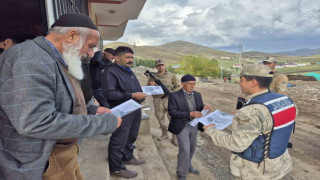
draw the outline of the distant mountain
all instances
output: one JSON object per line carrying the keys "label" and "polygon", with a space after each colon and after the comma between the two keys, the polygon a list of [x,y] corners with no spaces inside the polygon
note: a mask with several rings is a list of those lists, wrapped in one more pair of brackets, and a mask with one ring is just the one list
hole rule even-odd
{"label": "distant mountain", "polygon": [[131,47],[135,52],[135,56],[139,58],[148,59],[158,59],[162,58],[170,63],[175,63],[181,60],[182,57],[187,55],[194,54],[198,54],[203,55],[211,59],[223,57],[238,57],[238,54],[214,49],[200,45],[184,41],[173,41],[175,42],[171,42],[158,46],[138,46],[134,47],[133,45],[125,43],[119,42],[115,42],[105,45],[104,44],[104,48],[108,47],[115,48],[120,45],[123,45]]}
{"label": "distant mountain", "polygon": [[[196,44],[184,41],[174,41],[158,46],[134,46],[131,44],[120,42],[115,42],[108,44],[104,45],[104,48],[108,47],[115,48],[119,46],[128,46],[132,48],[135,52],[135,56],[138,58],[149,59],[162,59],[166,60],[170,64],[175,64],[180,61],[183,56],[190,55],[194,55],[198,54],[203,55],[211,59],[238,59],[239,55],[237,53],[233,53],[219,50]],[[252,61],[262,60],[269,56],[274,56],[280,61],[293,61],[291,62],[300,61],[312,61],[316,62],[320,57],[312,55],[311,53],[320,55],[320,49],[317,49],[308,51],[310,54],[305,53],[303,56],[309,56],[301,58],[302,51],[307,52],[307,49],[303,49],[305,50],[301,50],[299,56],[296,54],[292,54],[292,52],[297,52],[292,50],[291,54],[285,53],[268,53],[255,51],[245,52],[242,53],[242,57],[244,61]]]}
{"label": "distant mountain", "polygon": [[276,54],[279,54],[293,56],[307,56],[320,55],[320,48],[316,49],[309,49],[305,48],[303,49],[299,49],[294,51],[290,51],[276,52]]}
{"label": "distant mountain", "polygon": [[248,51],[250,52],[246,52],[242,53],[242,57],[247,58],[254,59],[258,59],[262,60],[267,58],[268,57],[272,56],[273,57],[279,58],[285,56],[280,54],[274,53],[268,53],[256,51]]}

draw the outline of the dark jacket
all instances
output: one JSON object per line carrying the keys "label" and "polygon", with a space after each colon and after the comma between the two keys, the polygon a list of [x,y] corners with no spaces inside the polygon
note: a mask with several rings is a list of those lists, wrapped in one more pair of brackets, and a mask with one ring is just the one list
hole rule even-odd
{"label": "dark jacket", "polygon": [[[138,80],[133,72],[129,72],[118,64],[114,64],[109,66],[108,67],[107,65],[103,71],[102,76],[104,78],[102,82],[101,81],[102,87],[102,91],[105,98],[108,99],[108,103],[110,103],[110,108],[112,108],[128,100],[132,99],[132,93],[138,92],[142,92],[142,90],[140,84]],[[141,103],[145,100],[144,99],[140,101],[135,100],[136,102]]]}
{"label": "dark jacket", "polygon": [[[175,134],[179,134],[188,122],[189,123],[192,119],[190,116],[190,112],[186,98],[183,90],[181,88],[179,91],[173,92],[170,94],[168,104],[168,110],[169,114],[171,117],[171,119],[168,130],[172,133]],[[195,91],[193,91],[195,97],[196,105],[196,111],[202,111],[204,106],[202,99],[201,94]],[[203,126],[200,122],[198,125],[198,129],[202,131],[203,131]]]}
{"label": "dark jacket", "polygon": [[91,87],[90,70],[90,62],[89,58],[86,58],[82,60],[82,67],[84,75],[84,77],[80,82],[81,86],[85,99],[86,104],[90,101],[93,95]]}
{"label": "dark jacket", "polygon": [[94,54],[95,55],[91,58],[90,63],[90,69],[91,85],[92,89],[97,89],[101,88],[101,78],[102,70],[107,66],[112,64],[112,62],[106,59],[103,59],[102,57],[102,53],[103,52],[99,51]]}

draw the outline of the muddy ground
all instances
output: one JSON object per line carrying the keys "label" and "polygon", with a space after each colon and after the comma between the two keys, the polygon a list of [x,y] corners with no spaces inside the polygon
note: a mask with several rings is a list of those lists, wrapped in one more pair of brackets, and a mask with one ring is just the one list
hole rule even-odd
{"label": "muddy ground", "polygon": [[[320,108],[320,82],[290,81],[289,83],[296,86],[288,88],[288,96],[294,100],[298,108],[299,112],[296,122],[296,126],[295,131],[290,140],[293,144],[293,148],[289,150],[294,162],[294,170],[284,179],[305,180],[309,180],[318,179],[320,176]],[[235,80],[229,84],[217,79],[206,83],[202,82],[197,83],[196,90],[201,93],[205,103],[212,105],[216,109],[230,113],[235,110],[237,97],[244,96],[241,92],[239,87]],[[212,142],[204,133],[199,134],[203,137],[204,141],[198,144],[195,156],[203,162],[212,172],[218,179],[234,179],[230,172],[229,165],[230,151],[216,146]],[[146,77],[142,75],[143,69],[136,71],[141,85],[146,85],[147,79]],[[159,124],[155,118],[151,118],[151,128],[159,128]],[[146,102],[151,109],[151,113],[153,112],[152,98],[148,97]],[[230,127],[225,131],[231,131]]]}

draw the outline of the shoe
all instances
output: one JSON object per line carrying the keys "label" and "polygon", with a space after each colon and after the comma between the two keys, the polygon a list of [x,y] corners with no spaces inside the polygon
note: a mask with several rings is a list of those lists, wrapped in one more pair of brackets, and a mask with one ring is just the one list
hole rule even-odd
{"label": "shoe", "polygon": [[177,179],[180,180],[186,180],[186,176],[180,176],[178,175]]}
{"label": "shoe", "polygon": [[159,142],[160,141],[170,138],[167,136],[169,135],[162,135],[161,137],[157,138]]}
{"label": "shoe", "polygon": [[138,173],[134,171],[131,171],[127,169],[123,170],[122,170],[114,172],[110,172],[111,175],[119,177],[128,178],[134,178],[138,176]]}
{"label": "shoe", "polygon": [[196,175],[200,174],[200,172],[194,168],[192,166],[189,170],[189,173],[194,174],[198,174]]}
{"label": "shoe", "polygon": [[145,160],[141,159],[136,159],[134,156],[131,160],[127,161],[122,161],[126,164],[135,165],[140,165],[145,163]]}

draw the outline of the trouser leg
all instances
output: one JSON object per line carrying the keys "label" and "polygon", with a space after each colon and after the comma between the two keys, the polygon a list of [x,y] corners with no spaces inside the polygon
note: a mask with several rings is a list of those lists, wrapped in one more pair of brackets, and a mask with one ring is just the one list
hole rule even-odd
{"label": "trouser leg", "polygon": [[189,169],[190,155],[190,141],[189,137],[190,133],[190,130],[186,125],[183,130],[177,135],[178,144],[179,146],[179,150],[177,158],[178,158],[177,171],[177,175],[182,176],[186,176],[187,173]]}
{"label": "trouser leg", "polygon": [[133,145],[137,138],[139,131],[141,120],[141,111],[140,109],[131,113],[132,115],[130,116],[134,119],[132,124],[131,127],[128,138],[125,148],[125,150],[122,159],[124,161],[128,161],[132,159],[133,157],[133,153],[134,147]]}
{"label": "trouser leg", "polygon": [[108,148],[108,155],[109,167],[110,171],[114,172],[117,171],[124,170],[126,169],[125,165],[122,160],[126,147],[128,141],[128,137],[130,133],[131,127],[134,122],[135,118],[130,114],[123,117],[122,118],[122,123],[112,134],[110,138],[110,140]]}
{"label": "trouser leg", "polygon": [[190,129],[190,134],[189,138],[190,142],[190,153],[189,166],[189,170],[192,166],[192,163],[191,162],[193,155],[195,151],[196,145],[196,141],[198,132],[198,128],[197,126],[193,127],[189,125],[185,125],[188,126]]}
{"label": "trouser leg", "polygon": [[168,126],[166,122],[165,121],[165,114],[166,110],[163,104],[163,101],[159,98],[154,98],[154,105],[155,111],[155,115],[158,120],[160,127],[160,128],[162,132],[162,136],[167,136],[168,130],[167,131]]}
{"label": "trouser leg", "polygon": [[50,155],[48,167],[46,171],[43,175],[43,180],[82,180],[83,178],[80,172],[80,169],[77,160],[77,155],[79,151],[79,147],[75,144],[75,145],[68,147],[54,147]]}

